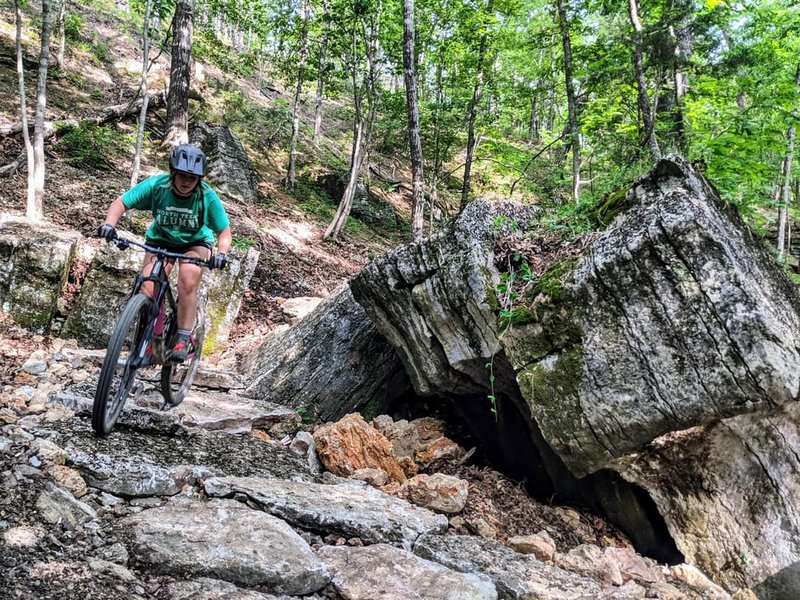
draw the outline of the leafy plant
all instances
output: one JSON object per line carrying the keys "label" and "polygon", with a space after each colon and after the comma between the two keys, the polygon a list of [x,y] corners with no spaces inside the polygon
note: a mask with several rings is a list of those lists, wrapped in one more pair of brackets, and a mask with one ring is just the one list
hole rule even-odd
{"label": "leafy plant", "polygon": [[234,236],[232,240],[231,247],[237,250],[245,252],[249,249],[256,244],[256,240],[252,238],[248,237],[238,237]]}
{"label": "leafy plant", "polygon": [[70,11],[66,15],[64,22],[64,32],[66,40],[72,42],[79,42],[82,38],[82,34],[85,24],[82,16],[75,12]]}
{"label": "leafy plant", "polygon": [[[495,287],[495,296],[497,304],[499,332],[490,360],[486,363],[485,367],[489,372],[488,376],[490,388],[488,398],[491,404],[491,411],[497,419],[497,400],[494,387],[496,379],[494,372],[494,360],[499,348],[503,336],[509,332],[515,322],[526,317],[528,311],[519,301],[533,285],[536,279],[529,263],[529,258],[521,253],[514,253],[509,257],[508,270],[500,273],[500,280]],[[501,215],[497,215],[492,225],[500,228],[506,223],[507,219]]]}
{"label": "leafy plant", "polygon": [[60,138],[55,147],[60,152],[64,153],[68,162],[74,166],[95,168],[102,170],[109,170],[113,168],[108,159],[109,155],[119,152],[124,152],[135,142],[132,136],[123,134],[113,126],[102,126],[82,123],[78,126],[70,129]]}

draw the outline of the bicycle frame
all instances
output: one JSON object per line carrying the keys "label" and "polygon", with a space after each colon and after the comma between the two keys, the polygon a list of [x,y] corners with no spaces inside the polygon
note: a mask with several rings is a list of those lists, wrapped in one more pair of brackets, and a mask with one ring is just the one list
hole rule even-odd
{"label": "bicycle frame", "polygon": [[150,299],[147,323],[140,340],[135,361],[131,366],[135,368],[140,368],[152,364],[152,360],[147,355],[148,344],[154,337],[161,338],[162,342],[157,348],[153,345],[153,352],[157,363],[164,363],[163,349],[165,320],[167,306],[173,315],[177,315],[177,303],[173,294],[167,273],[167,260],[172,258],[200,266],[209,266],[209,262],[199,258],[169,251],[137,242],[126,238],[116,238],[112,241],[121,249],[126,249],[131,245],[138,247],[154,255],[155,259],[150,272],[147,276],[138,273],[128,299],[139,293],[146,282],[152,282],[154,287],[152,295],[147,295]]}

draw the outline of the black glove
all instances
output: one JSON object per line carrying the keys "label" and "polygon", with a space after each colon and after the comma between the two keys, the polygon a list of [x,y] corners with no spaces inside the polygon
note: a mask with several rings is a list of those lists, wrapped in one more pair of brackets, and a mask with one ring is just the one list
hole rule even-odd
{"label": "black glove", "polygon": [[107,223],[100,226],[97,233],[99,237],[104,239],[109,242],[117,237],[115,227]]}
{"label": "black glove", "polygon": [[219,252],[212,257],[211,261],[211,265],[213,269],[222,269],[226,266],[227,262],[227,257],[226,253]]}

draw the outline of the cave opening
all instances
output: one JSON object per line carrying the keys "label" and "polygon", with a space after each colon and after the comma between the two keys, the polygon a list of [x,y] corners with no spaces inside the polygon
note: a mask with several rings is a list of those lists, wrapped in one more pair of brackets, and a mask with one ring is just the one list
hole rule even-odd
{"label": "cave opening", "polygon": [[496,392],[496,416],[491,411],[492,405],[486,394],[481,393],[423,397],[414,396],[412,391],[410,397],[406,396],[394,403],[388,413],[395,419],[412,419],[428,416],[439,418],[446,424],[445,434],[467,450],[474,448],[470,463],[494,469],[510,480],[521,484],[529,496],[542,503],[578,509],[598,516],[609,522],[627,537],[639,554],[669,565],[684,563],[684,557],[677,547],[654,501],[644,489],[625,480],[613,470],[605,469],[581,478],[575,477],[545,441],[522,398],[512,393]]}

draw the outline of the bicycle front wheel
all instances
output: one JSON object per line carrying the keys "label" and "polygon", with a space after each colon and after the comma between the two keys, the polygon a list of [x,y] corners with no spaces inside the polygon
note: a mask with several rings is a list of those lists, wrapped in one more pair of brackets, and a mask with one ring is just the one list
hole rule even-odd
{"label": "bicycle front wheel", "polygon": [[190,344],[188,358],[184,363],[176,363],[168,361],[163,365],[161,375],[161,390],[166,403],[172,406],[177,406],[183,401],[194,380],[199,368],[205,333],[205,319],[203,310],[198,307],[195,326],[190,337]]}
{"label": "bicycle front wheel", "polygon": [[132,297],[127,303],[111,337],[101,370],[93,405],[92,418],[92,427],[97,435],[106,435],[111,431],[122,409],[133,384],[136,371],[141,363],[149,317],[151,299],[140,293]]}

